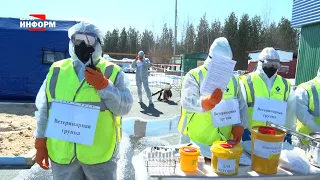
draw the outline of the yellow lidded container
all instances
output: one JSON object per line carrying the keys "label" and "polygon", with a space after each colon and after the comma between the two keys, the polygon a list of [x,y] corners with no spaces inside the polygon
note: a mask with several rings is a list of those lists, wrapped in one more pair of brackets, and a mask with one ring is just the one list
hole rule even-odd
{"label": "yellow lidded container", "polygon": [[200,150],[198,148],[190,146],[184,146],[186,147],[182,147],[179,149],[180,159],[180,167],[182,171],[187,172],[193,172],[197,170],[198,164],[198,159],[200,154]]}
{"label": "yellow lidded container", "polygon": [[231,143],[224,141],[217,141],[212,144],[211,149],[212,155],[211,164],[212,170],[216,173],[220,175],[231,176],[236,175],[238,172],[239,165],[240,159],[241,156],[243,151],[243,147],[239,144],[235,145],[235,143]]}
{"label": "yellow lidded container", "polygon": [[283,141],[286,135],[287,134],[283,131],[279,129],[273,127],[263,126],[255,126],[251,128],[252,148],[252,169],[257,172],[265,174],[276,174],[279,163],[279,160],[282,147]]}

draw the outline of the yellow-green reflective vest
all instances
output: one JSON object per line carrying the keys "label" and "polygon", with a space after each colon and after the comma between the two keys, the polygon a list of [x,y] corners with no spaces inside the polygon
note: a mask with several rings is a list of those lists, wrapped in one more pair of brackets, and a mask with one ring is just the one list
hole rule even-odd
{"label": "yellow-green reflective vest", "polygon": [[[93,86],[90,85],[85,81],[80,82],[74,69],[72,59],[66,59],[53,63],[49,70],[47,77],[46,90],[48,105],[50,107],[53,99],[66,101],[70,101],[100,106],[100,112],[98,117],[94,139],[92,146],[78,144],[53,138],[47,138],[47,145],[49,157],[55,162],[61,164],[70,164],[76,158],[81,162],[85,164],[95,164],[108,161],[112,156],[117,144],[121,139],[121,117],[113,115],[102,101],[98,93]],[[101,58],[97,65],[108,79],[112,82],[114,82],[120,69],[120,67]],[[50,109],[47,113],[49,118]]]}
{"label": "yellow-green reflective vest", "polygon": [[[317,125],[320,126],[320,109],[319,105],[320,101],[319,100],[320,89],[320,85],[315,78],[312,80],[305,83],[303,83],[298,87],[302,87],[307,91],[309,99],[308,110],[310,114],[314,116],[314,120]],[[304,125],[298,120],[297,123],[297,131],[308,135],[312,132],[308,127]],[[303,144],[308,144],[308,141],[304,140],[302,140]]]}
{"label": "yellow-green reflective vest", "polygon": [[252,120],[253,114],[253,110],[255,99],[255,97],[258,97],[274,99],[287,102],[289,96],[290,90],[290,82],[284,78],[278,75],[276,77],[272,87],[269,94],[266,84],[256,72],[253,72],[246,75],[242,76],[241,77],[240,79],[243,83],[246,91],[248,110],[248,112],[249,128],[252,128],[254,126],[265,126],[267,122],[255,121],[257,120]]}
{"label": "yellow-green reflective vest", "polygon": [[[180,133],[187,134],[191,140],[204,145],[209,145],[211,146],[213,142],[222,140],[226,140],[231,138],[232,125],[216,128],[212,125],[212,119],[210,111],[202,113],[194,113],[188,112],[182,108],[182,113],[178,125],[178,130]],[[232,76],[224,93],[223,94],[223,99],[225,100],[237,98],[239,91],[239,81],[237,76]],[[196,80],[200,88],[200,83],[203,81],[207,74],[207,70],[204,65],[203,65],[188,72],[196,79]]]}

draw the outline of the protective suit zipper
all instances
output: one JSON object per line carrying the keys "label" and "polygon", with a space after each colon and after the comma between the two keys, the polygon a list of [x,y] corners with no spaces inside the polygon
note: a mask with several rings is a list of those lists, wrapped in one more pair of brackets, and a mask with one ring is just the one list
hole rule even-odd
{"label": "protective suit zipper", "polygon": [[[75,102],[75,101],[77,94],[83,85],[85,81],[85,80],[84,78],[81,82],[80,86],[78,87],[72,101]],[[77,156],[76,149],[76,143],[74,143],[74,155],[70,162],[70,165],[72,163]]]}

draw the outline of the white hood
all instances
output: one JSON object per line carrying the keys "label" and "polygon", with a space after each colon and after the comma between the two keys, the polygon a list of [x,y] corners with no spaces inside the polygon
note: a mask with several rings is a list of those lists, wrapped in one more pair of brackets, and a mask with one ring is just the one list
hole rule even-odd
{"label": "white hood", "polygon": [[[276,50],[274,48],[270,47],[265,47],[261,52],[258,59],[259,59],[257,66],[257,68],[256,72],[261,75],[259,76],[265,76],[263,77],[268,78],[263,69],[262,66],[265,63],[277,63],[279,67],[278,69],[279,70],[281,66],[280,63],[280,57]],[[276,76],[278,71],[273,75],[273,76],[268,79],[271,79],[272,81],[274,80]]]}
{"label": "white hood", "polygon": [[[95,65],[99,62],[100,58],[101,56],[102,58],[102,49],[101,44],[97,43],[94,48],[95,50],[92,55],[94,65]],[[74,49],[74,45],[71,41],[70,39],[69,46],[69,53],[73,61],[75,61],[75,62],[83,64],[78,58],[76,54],[75,53]],[[91,63],[91,61],[89,58],[89,62],[88,60],[85,65],[89,65],[87,64]]]}
{"label": "white hood", "polygon": [[228,41],[225,37],[220,37],[216,39],[215,39],[211,46],[209,50],[208,56],[204,63],[205,66],[209,66],[207,65],[211,62],[211,58],[213,55],[214,54],[225,57],[225,58],[232,59],[233,57],[231,48]]}
{"label": "white hood", "polygon": [[[90,22],[88,21],[82,21],[69,28],[68,32],[68,36],[70,40],[69,43],[69,53],[72,59],[77,63],[83,64],[78,58],[75,53],[74,48],[74,46],[71,40],[72,35],[76,33],[84,33],[93,34],[97,36],[100,40],[101,42],[103,39],[103,34],[99,29],[99,28]],[[92,53],[93,63],[96,65],[99,61],[102,56],[102,48],[100,43],[97,43],[94,48],[95,50],[93,54]],[[88,64],[90,60],[86,63],[87,64]]]}

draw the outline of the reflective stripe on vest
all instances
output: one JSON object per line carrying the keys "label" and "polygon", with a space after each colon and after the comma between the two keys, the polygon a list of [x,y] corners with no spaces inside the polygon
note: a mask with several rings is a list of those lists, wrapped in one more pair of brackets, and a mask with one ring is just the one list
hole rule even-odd
{"label": "reflective stripe on vest", "polygon": [[287,101],[289,96],[290,90],[290,82],[278,75],[276,77],[272,87],[269,92],[267,87],[265,83],[256,72],[254,72],[241,77],[241,81],[243,82],[246,92],[248,109],[249,128],[254,127],[252,126],[266,125],[266,123],[264,122],[252,120],[253,114],[253,110],[255,99],[255,97],[258,97],[275,99],[283,101]]}
{"label": "reflective stripe on vest", "polygon": [[[50,83],[50,92],[52,99],[55,99],[55,90],[59,73],[60,71],[60,67],[54,67],[53,72]],[[106,78],[112,80],[110,81],[115,82],[116,78],[116,76],[111,77],[114,67],[114,65],[110,65],[106,67],[105,72],[104,74]],[[105,104],[101,101],[102,102],[77,102],[79,103],[91,105],[95,106],[99,106],[101,111],[108,110],[108,109]],[[49,109],[51,106],[51,101],[49,104]]]}
{"label": "reflective stripe on vest", "polygon": [[[183,134],[187,134],[187,128],[186,128],[189,121],[191,120],[195,113],[191,113],[186,111],[186,110],[181,107],[181,115],[178,123],[178,127],[177,128],[179,132]],[[202,75],[198,75],[198,71],[195,70],[197,69],[193,69],[188,72],[189,75],[191,72],[192,77],[195,78],[195,79],[199,86],[200,86],[200,81],[202,81],[203,77],[202,72],[199,70],[201,74]],[[180,97],[181,99],[183,85],[184,81],[184,77],[183,77],[181,82],[181,86]]]}
{"label": "reflective stripe on vest", "polygon": [[305,88],[308,93],[309,99],[309,113],[316,117],[318,117],[320,116],[319,107],[319,96],[316,85],[317,81],[315,80],[313,80],[306,83],[304,83],[301,85],[304,89]]}
{"label": "reflective stripe on vest", "polygon": [[[51,138],[47,138],[47,146],[49,155],[52,160],[60,164],[69,164],[77,157],[78,160],[86,164],[95,164],[108,161],[112,156],[118,143],[122,137],[121,124],[122,126],[122,118],[119,116],[114,116],[111,111],[107,110],[103,111],[100,111],[97,122],[93,146],[88,146],[69,142]],[[73,101],[77,103],[85,102],[92,105],[101,103],[101,99],[97,91],[92,86],[87,83],[81,83],[73,69],[72,59],[67,59],[65,60],[59,61],[53,64],[49,71],[47,78],[46,96],[49,103],[53,101],[53,96],[58,100]],[[118,73],[121,69],[120,67],[102,59],[97,65],[113,84],[116,79]],[[83,85],[80,89],[76,89],[80,84]],[[74,96],[77,94],[78,92],[78,96]]]}
{"label": "reflective stripe on vest", "polygon": [[[252,74],[250,73],[245,76],[245,87],[247,83],[247,87],[249,88],[246,88],[247,96],[247,101],[248,107],[253,107],[254,105],[255,95],[255,91],[254,86],[252,80]],[[282,81],[285,87],[284,95],[282,100],[285,101],[287,101],[289,95],[289,91],[290,85],[289,86],[288,81],[284,78],[278,75],[277,76],[276,78],[281,78]]]}
{"label": "reflective stripe on vest", "polygon": [[[226,126],[218,128],[214,128],[212,124],[211,116],[210,111],[203,113],[189,113],[184,109],[182,109],[182,112],[178,127],[179,132],[183,132],[184,134],[188,133],[190,138],[194,141],[203,144],[207,145],[211,145],[213,141],[220,140],[225,140],[230,138],[232,126]],[[227,89],[223,95],[223,99],[229,99],[234,98],[238,95],[239,89],[239,84],[238,79],[234,75],[230,80]],[[194,69],[189,72],[195,79],[200,87],[201,81],[202,83],[207,73],[206,67],[201,66],[195,69]],[[206,126],[208,132],[205,130],[202,131],[203,126]],[[197,121],[193,119],[201,119],[201,121]],[[203,131],[200,133],[198,132]],[[206,135],[207,136],[201,136]]]}
{"label": "reflective stripe on vest", "polygon": [[[181,114],[177,127],[178,131],[183,134],[187,134],[187,128],[186,128],[188,120],[188,116],[190,116],[189,120],[190,119],[191,119],[194,114],[195,113],[187,113],[185,109],[182,108],[182,105],[181,107]],[[181,91],[183,87],[184,77],[183,77],[181,82],[180,93],[180,97],[181,99],[182,92],[183,91]]]}
{"label": "reflective stripe on vest", "polygon": [[[308,112],[312,115],[314,116],[314,120],[317,125],[320,126],[320,116],[319,103],[320,85],[315,78],[312,80],[305,83],[303,83],[298,87],[302,87],[307,91],[309,100],[308,107]],[[298,120],[297,123],[297,131],[301,133],[309,135],[312,131]],[[309,142],[306,140],[302,140],[302,143],[306,145]]]}

